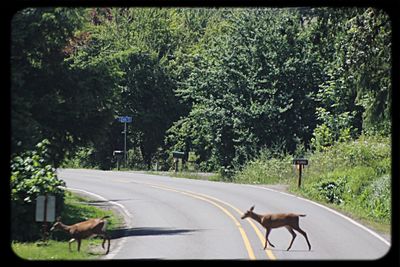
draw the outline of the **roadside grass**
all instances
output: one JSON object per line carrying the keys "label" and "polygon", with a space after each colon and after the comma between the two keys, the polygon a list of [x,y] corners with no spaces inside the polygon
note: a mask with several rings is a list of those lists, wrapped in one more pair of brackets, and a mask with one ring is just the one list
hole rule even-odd
{"label": "roadside grass", "polygon": [[62,241],[49,240],[47,243],[40,242],[18,243],[16,242],[12,243],[12,247],[16,255],[21,258],[25,260],[86,260],[95,259],[103,255],[94,247],[101,246],[101,240],[95,239],[83,240],[81,246],[81,251],[79,252],[76,251],[77,247],[76,241],[71,245],[72,252],[70,252],[68,246],[68,242]]}
{"label": "roadside grass", "polygon": [[288,192],[295,195],[309,199],[315,202],[330,208],[345,215],[346,216],[384,235],[391,235],[391,220],[371,218],[366,212],[365,210],[360,207],[357,207],[356,203],[353,204],[341,205],[330,203],[317,197],[311,197],[305,192],[301,189],[297,189],[297,183],[292,183],[288,188]]}
{"label": "roadside grass", "polygon": [[[77,242],[71,243],[71,253],[68,246],[69,235],[63,232],[57,231],[50,234],[49,240],[46,242],[41,241],[29,242],[11,242],[12,249],[17,256],[26,260],[84,260],[99,259],[106,252],[101,248],[102,239],[94,237],[82,240],[80,252],[77,251]],[[86,198],[67,191],[65,193],[65,206],[61,215],[63,223],[69,225],[91,218],[97,218],[109,215],[107,227],[107,232],[120,228],[123,224],[123,218],[111,210],[104,209],[102,201],[97,201]]]}
{"label": "roadside grass", "polygon": [[293,155],[280,155],[280,157],[266,157],[262,154],[256,159],[251,162],[240,172],[235,175],[233,181],[240,183],[275,185],[280,184],[286,185],[289,192],[317,202],[336,210],[384,234],[390,234],[391,228],[391,145],[390,138],[360,136],[357,140],[336,144],[322,151],[313,153],[309,152],[303,156],[309,160],[309,164],[304,168],[301,188],[297,187],[298,172],[292,164]]}

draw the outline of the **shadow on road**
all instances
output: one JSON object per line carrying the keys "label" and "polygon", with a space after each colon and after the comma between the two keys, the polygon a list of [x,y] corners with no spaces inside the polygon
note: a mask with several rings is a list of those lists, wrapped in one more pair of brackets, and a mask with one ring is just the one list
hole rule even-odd
{"label": "shadow on road", "polygon": [[91,204],[111,204],[108,202],[118,202],[134,200],[135,199],[131,199],[127,198],[128,199],[117,199],[101,200],[95,200],[83,201],[80,203]]}
{"label": "shadow on road", "polygon": [[150,227],[140,227],[136,228],[125,228],[109,231],[110,237],[113,239],[122,237],[133,236],[142,236],[173,235],[191,233],[191,232],[200,231],[197,229],[178,229],[170,228]]}

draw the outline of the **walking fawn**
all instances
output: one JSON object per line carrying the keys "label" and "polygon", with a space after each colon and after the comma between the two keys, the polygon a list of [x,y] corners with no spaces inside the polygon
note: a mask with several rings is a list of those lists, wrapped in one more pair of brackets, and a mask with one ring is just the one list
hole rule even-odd
{"label": "walking fawn", "polygon": [[60,217],[57,218],[57,220],[50,230],[51,231],[58,230],[62,230],[69,233],[73,237],[69,241],[69,249],[71,252],[71,243],[76,240],[78,244],[77,250],[80,251],[81,239],[87,238],[91,236],[96,235],[103,237],[103,241],[102,246],[104,250],[105,241],[108,240],[108,245],[106,254],[108,254],[110,247],[110,238],[105,231],[107,221],[103,219],[109,218],[109,216],[103,216],[105,217],[95,219],[91,219],[72,225],[66,225],[62,223]]}
{"label": "walking fawn", "polygon": [[254,212],[254,204],[250,209],[243,214],[241,218],[242,219],[249,217],[260,223],[266,230],[266,239],[264,249],[266,249],[268,242],[272,247],[276,247],[268,240],[268,236],[273,228],[285,227],[292,235],[292,239],[288,248],[286,249],[288,250],[290,249],[296,236],[296,234],[293,229],[297,231],[302,234],[305,238],[308,244],[309,250],[311,250],[311,246],[308,239],[307,235],[299,226],[299,216],[302,217],[307,216],[303,214],[284,213],[282,214],[270,214],[260,215]]}

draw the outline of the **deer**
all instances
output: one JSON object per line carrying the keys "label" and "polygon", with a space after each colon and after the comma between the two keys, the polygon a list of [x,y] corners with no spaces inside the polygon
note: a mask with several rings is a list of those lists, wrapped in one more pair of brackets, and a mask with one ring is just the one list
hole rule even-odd
{"label": "deer", "polygon": [[111,216],[106,216],[99,218],[91,219],[71,225],[66,225],[61,222],[61,217],[58,217],[56,221],[50,230],[52,232],[56,230],[61,230],[70,234],[72,237],[69,241],[69,251],[71,251],[71,243],[77,240],[77,250],[79,253],[81,244],[81,240],[93,236],[101,236],[103,239],[102,248],[105,249],[104,245],[106,240],[108,240],[108,245],[106,253],[107,254],[109,253],[110,245],[110,238],[106,232],[106,228],[107,222],[105,219]]}
{"label": "deer", "polygon": [[292,236],[292,239],[286,251],[289,251],[293,243],[293,242],[297,235],[294,231],[295,230],[302,234],[305,238],[307,242],[309,250],[311,250],[311,246],[307,236],[306,232],[302,230],[299,226],[299,217],[305,217],[305,214],[284,213],[270,214],[266,214],[262,215],[258,214],[253,211],[255,206],[254,205],[242,215],[241,218],[242,219],[249,217],[261,224],[266,230],[266,238],[265,242],[264,251],[267,247],[268,242],[272,247],[276,247],[267,239],[272,229],[275,228],[285,227],[289,231]]}

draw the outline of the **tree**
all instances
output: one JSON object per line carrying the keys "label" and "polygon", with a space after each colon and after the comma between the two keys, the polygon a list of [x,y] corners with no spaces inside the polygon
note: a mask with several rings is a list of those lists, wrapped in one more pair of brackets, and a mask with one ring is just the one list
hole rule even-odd
{"label": "tree", "polygon": [[85,37],[81,42],[77,41],[78,37],[73,32],[82,25],[84,10],[79,9],[47,8],[29,8],[16,13],[12,21],[11,80],[12,153],[31,148],[37,141],[47,137],[51,142],[50,149],[55,167],[62,161],[66,152],[86,143],[97,135],[100,129],[110,118],[109,86],[112,81],[107,74],[106,65],[86,68],[71,67],[65,60],[74,47],[85,43]]}
{"label": "tree", "polygon": [[179,114],[179,106],[173,92],[174,84],[157,59],[145,53],[133,53],[127,57],[121,68],[125,70],[124,78],[121,82],[120,86],[122,86],[121,99],[122,108],[119,110],[125,114],[131,114],[133,118],[132,130],[137,133],[137,137],[133,143],[140,147],[145,164],[150,168],[151,161],[158,148],[163,145],[165,131],[171,126],[173,121],[177,119],[177,114]]}
{"label": "tree", "polygon": [[319,53],[319,62],[325,65],[324,72],[325,77],[320,84],[318,92],[315,97],[319,104],[316,114],[320,123],[314,133],[313,143],[318,147],[331,145],[335,142],[354,138],[362,132],[374,132],[379,131],[386,134],[390,131],[390,59],[390,35],[391,31],[387,15],[383,12],[373,9],[350,8],[346,9],[329,9],[321,8],[307,14],[310,27],[315,44],[313,49]]}
{"label": "tree", "polygon": [[363,119],[363,128],[366,132],[390,134],[391,130],[391,63],[392,59],[391,54],[391,42],[392,30],[390,18],[386,12],[382,10],[371,8],[361,10],[353,17],[347,21],[347,33],[348,52],[345,58],[348,68],[348,74],[354,74],[349,77],[354,80],[357,95],[355,102],[364,108]]}
{"label": "tree", "polygon": [[187,119],[196,121],[194,115],[202,114],[201,122],[211,132],[210,145],[213,156],[221,166],[234,166],[238,168],[258,153],[262,147],[270,147],[286,139],[285,150],[294,151],[299,138],[305,142],[309,141],[315,122],[314,114],[308,111],[315,109],[315,102],[310,95],[315,94],[318,88],[319,79],[314,79],[320,69],[312,65],[313,58],[304,47],[307,37],[300,32],[301,18],[296,12],[276,10],[255,9],[250,11],[244,10],[226,11],[220,24],[214,24],[213,29],[220,34],[213,34],[204,46],[192,57],[190,74],[187,80],[182,82],[176,93],[185,101],[191,103],[192,109]]}

